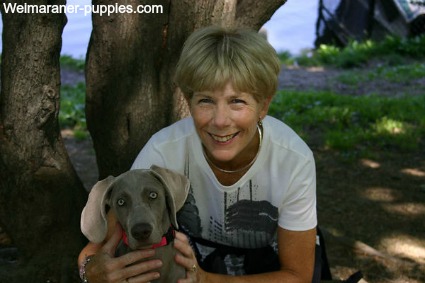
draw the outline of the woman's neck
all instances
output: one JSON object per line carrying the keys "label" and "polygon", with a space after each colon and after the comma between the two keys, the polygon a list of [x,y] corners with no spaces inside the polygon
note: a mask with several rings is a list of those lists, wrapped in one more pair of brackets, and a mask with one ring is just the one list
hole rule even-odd
{"label": "woman's neck", "polygon": [[251,144],[233,160],[230,162],[225,164],[221,164],[212,160],[204,150],[204,155],[207,161],[219,182],[223,185],[228,186],[235,184],[252,166],[256,160],[259,154],[261,148],[263,136],[262,133],[262,128],[258,127],[258,131],[255,135]]}

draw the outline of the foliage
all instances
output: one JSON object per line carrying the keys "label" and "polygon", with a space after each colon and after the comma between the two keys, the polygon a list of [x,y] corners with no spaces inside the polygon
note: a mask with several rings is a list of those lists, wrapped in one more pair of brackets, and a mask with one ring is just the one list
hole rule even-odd
{"label": "foliage", "polygon": [[367,150],[382,149],[380,150],[395,149],[408,151],[417,149],[419,142],[425,136],[425,96],[393,98],[374,96],[345,96],[324,92],[317,93],[313,92],[306,93],[279,91],[270,108],[270,115],[282,120],[299,133],[309,143],[319,137],[319,143],[325,147],[340,150],[348,150],[361,151],[367,155]]}
{"label": "foliage", "polygon": [[85,65],[85,60],[83,59],[76,59],[69,55],[61,55],[60,60],[60,61],[61,68],[67,68],[71,70],[82,71],[84,71]]}
{"label": "foliage", "polygon": [[278,56],[282,64],[289,65],[293,64],[294,60],[295,59],[293,57],[289,51],[284,51],[280,53],[278,53]]}
{"label": "foliage", "polygon": [[294,59],[299,65],[306,66],[313,66],[321,65],[332,66],[340,68],[347,68],[360,67],[374,59],[379,58],[389,66],[398,64],[402,61],[401,58],[406,57],[414,59],[425,59],[425,35],[421,35],[413,38],[402,38],[391,36],[386,37],[384,40],[377,42],[369,40],[363,42],[351,41],[344,49],[329,45],[322,45],[317,49],[312,52],[306,52]]}
{"label": "foliage", "polygon": [[[86,88],[84,83],[80,83],[74,86],[68,85],[63,85],[61,88],[60,110],[59,115],[59,121],[61,128],[72,128],[74,135],[77,139],[84,139],[88,137],[85,114],[85,96]],[[67,55],[61,55],[60,60],[61,68],[76,71],[84,71],[85,67],[85,61],[82,59],[77,59]]]}
{"label": "foliage", "polygon": [[61,95],[60,104],[59,121],[61,128],[71,128],[74,130],[74,134],[76,138],[83,139],[87,137],[87,131],[85,113],[85,83],[80,83],[75,86],[71,86],[67,85],[61,87]]}

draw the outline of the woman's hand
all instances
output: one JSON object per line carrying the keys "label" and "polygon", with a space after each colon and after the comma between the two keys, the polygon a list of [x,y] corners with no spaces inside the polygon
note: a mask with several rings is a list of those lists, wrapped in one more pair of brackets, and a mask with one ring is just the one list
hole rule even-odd
{"label": "woman's hand", "polygon": [[178,283],[185,283],[202,282],[202,278],[204,277],[205,273],[198,265],[194,252],[191,246],[190,246],[188,238],[182,233],[176,231],[176,236],[174,244],[175,248],[181,253],[177,254],[175,259],[177,263],[184,267],[186,271],[186,278],[178,280]]}
{"label": "woman's hand", "polygon": [[152,260],[136,263],[137,261],[151,257],[155,254],[155,250],[146,250],[134,251],[119,257],[114,257],[116,248],[121,238],[122,232],[121,227],[118,225],[111,237],[95,255],[87,265],[86,268],[86,275],[90,283],[102,282],[115,283],[129,282],[131,283],[148,282],[159,278],[160,274],[157,272],[152,270],[159,268],[163,263],[159,260]]}

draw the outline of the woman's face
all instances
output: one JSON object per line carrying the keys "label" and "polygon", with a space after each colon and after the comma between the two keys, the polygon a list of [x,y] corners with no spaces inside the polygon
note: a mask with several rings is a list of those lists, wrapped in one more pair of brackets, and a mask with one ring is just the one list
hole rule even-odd
{"label": "woman's face", "polygon": [[270,98],[260,103],[256,101],[252,94],[234,91],[232,84],[229,81],[222,90],[195,92],[189,103],[191,112],[197,132],[203,144],[206,153],[212,161],[223,169],[233,170],[244,165],[247,158],[255,156],[258,149],[258,136],[257,125],[258,121],[266,115],[270,101]]}

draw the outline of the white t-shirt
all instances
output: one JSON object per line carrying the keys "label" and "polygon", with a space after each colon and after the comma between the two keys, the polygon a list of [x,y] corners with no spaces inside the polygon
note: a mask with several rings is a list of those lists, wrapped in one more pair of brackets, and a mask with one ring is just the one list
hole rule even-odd
{"label": "white t-shirt", "polygon": [[314,158],[312,152],[296,133],[285,124],[277,119],[267,116],[263,121],[263,141],[257,160],[238,182],[230,186],[225,186],[219,183],[203,154],[200,138],[197,134],[191,117],[183,119],[153,135],[135,160],[132,169],[148,168],[153,164],[170,169],[185,175],[190,179],[191,185],[188,198],[178,217],[179,224],[193,237],[202,238],[217,243],[240,248],[258,248],[270,245],[276,247],[277,225],[288,230],[301,231],[312,229],[317,225],[316,204],[316,179]]}

